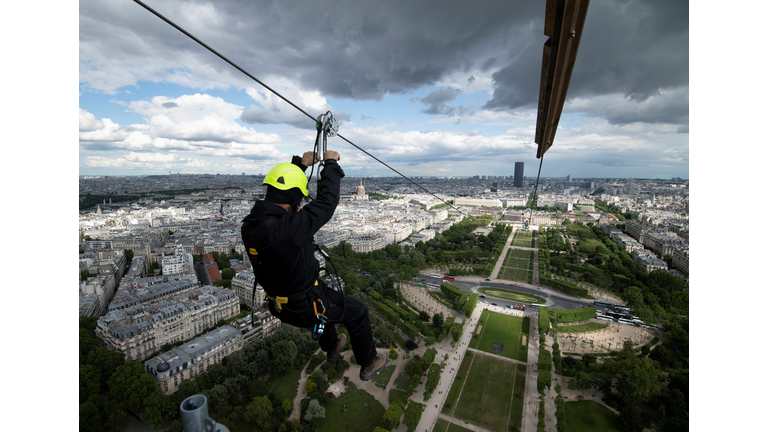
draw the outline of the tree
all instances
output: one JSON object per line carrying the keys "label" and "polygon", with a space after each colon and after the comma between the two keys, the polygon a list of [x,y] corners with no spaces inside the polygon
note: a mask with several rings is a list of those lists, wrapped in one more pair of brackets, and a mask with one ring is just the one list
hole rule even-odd
{"label": "tree", "polygon": [[442,312],[438,314],[437,313],[433,315],[432,320],[434,329],[435,328],[439,330],[437,331],[442,331],[442,329],[444,322],[444,317]]}
{"label": "tree", "polygon": [[311,399],[309,403],[305,412],[304,419],[308,421],[325,416],[326,412],[325,408],[315,399]]}
{"label": "tree", "polygon": [[118,403],[105,396],[97,394],[92,394],[85,403],[80,404],[79,409],[79,430],[86,432],[119,432],[127,426],[128,422],[125,411],[120,407]]}
{"label": "tree", "polygon": [[285,413],[288,414],[293,408],[293,402],[289,399],[284,399],[282,402],[282,407]]}
{"label": "tree", "polygon": [[133,250],[129,249],[124,249],[124,254],[126,261],[127,264],[130,264],[132,260],[134,255]]}
{"label": "tree", "polygon": [[382,418],[382,426],[388,430],[392,430],[398,428],[400,424],[403,413],[403,401],[399,399],[395,399],[387,410]]}
{"label": "tree", "polygon": [[157,391],[148,396],[144,402],[145,409],[140,418],[143,424],[152,425],[155,430],[160,430],[164,419],[170,419],[174,418],[178,409],[178,405],[175,404],[173,398]]}
{"label": "tree", "polygon": [[566,218],[564,219],[562,224],[566,226],[570,225],[571,223],[572,225],[572,221],[570,219]]}
{"label": "tree", "polygon": [[144,400],[151,394],[157,391],[155,382],[144,370],[142,363],[135,361],[130,361],[118,367],[111,377],[108,381],[110,397],[120,404],[124,408],[143,408]]}
{"label": "tree", "polygon": [[274,368],[277,373],[281,374],[285,372],[292,363],[298,351],[296,344],[291,340],[280,340],[273,345],[272,350],[272,355],[274,359]]}
{"label": "tree", "polygon": [[100,393],[100,376],[99,371],[95,366],[88,364],[88,365],[79,365],[79,400],[81,404],[86,402],[90,395]]}
{"label": "tree", "polygon": [[253,399],[253,400],[246,408],[245,412],[243,413],[243,417],[247,422],[252,423],[263,431],[269,430],[271,425],[272,410],[273,410],[271,402],[267,396],[261,396]]}
{"label": "tree", "polygon": [[222,278],[225,279],[233,279],[236,273],[234,269],[230,268],[226,268],[221,271]]}
{"label": "tree", "polygon": [[410,400],[405,410],[405,415],[404,422],[408,428],[408,431],[413,431],[417,427],[421,417],[423,405]]}

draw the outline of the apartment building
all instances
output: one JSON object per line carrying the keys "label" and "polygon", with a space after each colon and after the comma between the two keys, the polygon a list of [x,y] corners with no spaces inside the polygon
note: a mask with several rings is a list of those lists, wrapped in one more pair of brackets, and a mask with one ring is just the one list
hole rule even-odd
{"label": "apartment building", "polygon": [[454,205],[459,206],[470,206],[493,207],[502,207],[502,202],[498,199],[483,199],[467,197],[463,197],[461,198],[456,198]]}
{"label": "apartment building", "polygon": [[253,297],[253,288],[255,281],[254,273],[252,269],[240,272],[239,272],[232,278],[232,289],[239,299],[240,303],[242,303],[253,309],[262,305],[265,300],[264,292],[262,287],[258,284],[254,302]]}
{"label": "apartment building", "polygon": [[145,370],[155,379],[158,389],[168,395],[173,394],[183,381],[191,379],[200,374],[204,373],[207,368],[214,364],[221,363],[224,357],[243,348],[243,338],[238,330],[230,326],[223,326],[205,334],[191,341],[144,362]]}
{"label": "apartment building", "polygon": [[142,304],[163,299],[180,293],[188,289],[199,286],[194,276],[182,275],[162,275],[164,276],[130,279],[126,278],[120,286],[113,300],[108,307],[108,311],[123,309]]}
{"label": "apartment building", "polygon": [[226,319],[240,312],[238,298],[232,290],[216,287],[207,286],[192,289],[169,299],[163,299],[149,303],[111,311],[98,319],[95,332],[101,346],[125,354],[127,360],[143,360],[164,344],[173,343],[191,338],[221,320]]}
{"label": "apartment building", "polygon": [[686,246],[685,248],[679,248],[674,250],[672,254],[673,258],[673,265],[678,269],[685,275],[689,275],[689,250]]}
{"label": "apartment building", "polygon": [[654,254],[648,251],[644,250],[635,250],[630,253],[630,255],[633,260],[637,265],[645,270],[649,273],[656,270],[667,270],[668,267],[666,262],[657,258]]}
{"label": "apartment building", "polygon": [[349,236],[347,241],[355,252],[363,253],[385,248],[386,246],[385,237],[383,234],[375,232],[368,232],[366,233],[356,233]]}

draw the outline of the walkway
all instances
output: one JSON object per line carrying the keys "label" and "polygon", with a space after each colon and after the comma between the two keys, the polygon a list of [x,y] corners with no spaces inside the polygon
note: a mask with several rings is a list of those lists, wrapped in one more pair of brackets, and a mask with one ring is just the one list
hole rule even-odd
{"label": "walkway", "polygon": [[506,242],[504,247],[501,252],[496,264],[490,276],[488,276],[492,279],[497,279],[502,265],[506,258],[507,252],[514,237],[517,228],[513,224],[512,228],[512,232],[509,236]]}
{"label": "walkway", "polygon": [[531,316],[529,331],[530,338],[528,348],[528,362],[523,412],[522,427],[522,432],[537,432],[539,400],[540,396],[537,390],[537,385],[538,373],[537,368],[539,352],[538,319],[538,313]]}
{"label": "walkway", "polygon": [[[423,399],[424,385],[420,385],[416,392],[411,399],[417,402],[426,404],[416,431],[427,430],[431,431],[440,417],[440,413],[456,376],[456,371],[460,366],[477,325],[478,320],[483,311],[483,307],[476,307],[470,318],[464,321],[464,327],[462,335],[455,348],[451,348],[449,341],[453,339],[449,335],[444,342],[435,346],[438,352],[435,358],[435,363],[440,363],[448,354],[439,382],[430,399],[424,403]],[[462,421],[454,420],[451,421],[471,430],[485,430],[476,428],[470,428],[471,424],[466,424]],[[402,425],[397,431],[406,431],[406,426]]]}

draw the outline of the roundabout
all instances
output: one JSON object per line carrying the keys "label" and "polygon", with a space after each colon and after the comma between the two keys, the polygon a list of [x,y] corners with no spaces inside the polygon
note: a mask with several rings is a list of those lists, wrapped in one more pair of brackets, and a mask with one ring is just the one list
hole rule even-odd
{"label": "roundabout", "polygon": [[492,297],[525,303],[534,304],[545,304],[546,300],[538,296],[531,294],[527,294],[503,289],[486,287],[481,287],[476,290],[481,294]]}

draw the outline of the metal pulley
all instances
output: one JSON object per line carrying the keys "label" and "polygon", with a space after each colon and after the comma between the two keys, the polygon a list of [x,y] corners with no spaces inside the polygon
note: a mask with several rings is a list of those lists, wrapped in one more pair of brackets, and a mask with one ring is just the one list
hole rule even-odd
{"label": "metal pulley", "polygon": [[[324,155],[327,150],[327,137],[334,137],[337,135],[339,126],[338,122],[331,112],[327,111],[326,113],[319,116],[316,123],[316,128],[318,132],[317,140],[315,146],[318,149],[317,154],[318,159],[323,163]],[[322,134],[322,145],[320,142],[321,136]]]}

